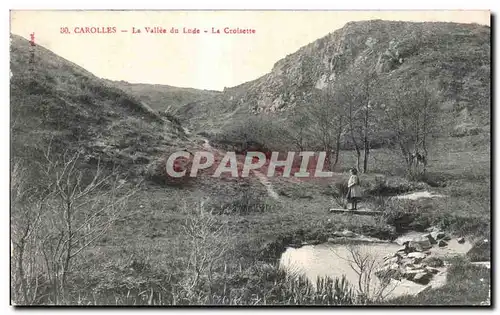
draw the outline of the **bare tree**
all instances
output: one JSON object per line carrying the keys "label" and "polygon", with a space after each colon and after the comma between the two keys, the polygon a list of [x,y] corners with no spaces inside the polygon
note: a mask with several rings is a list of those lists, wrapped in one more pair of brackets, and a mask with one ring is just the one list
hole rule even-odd
{"label": "bare tree", "polygon": [[311,125],[311,118],[303,105],[298,107],[294,108],[291,116],[288,123],[288,137],[295,147],[300,151],[305,151],[308,141]]}
{"label": "bare tree", "polygon": [[[187,273],[183,287],[180,289],[191,299],[197,296],[196,290],[202,279],[208,283],[209,292],[208,297],[212,299],[212,288],[214,269],[222,264],[224,259],[230,248],[230,243],[228,225],[220,220],[213,214],[205,209],[205,202],[201,202],[193,207],[184,204],[183,211],[187,213],[185,221],[182,225],[186,236],[188,237],[191,244],[190,249],[190,255],[187,268]],[[213,301],[203,301],[210,303]]]}
{"label": "bare tree", "polygon": [[337,99],[338,103],[344,104],[347,128],[347,136],[354,147],[355,151],[357,169],[360,170],[361,153],[362,137],[361,138],[362,131],[362,127],[360,124],[360,107],[357,103],[356,96],[358,92],[358,83],[346,75],[345,74],[337,84]]}
{"label": "bare tree", "polygon": [[[122,216],[128,198],[136,192],[137,188],[125,188],[125,180],[120,180],[116,171],[106,175],[98,163],[95,173],[80,170],[80,153],[71,154],[67,152],[58,158],[51,154],[50,145],[44,156],[44,160],[39,163],[43,182],[37,182],[31,178],[22,177],[27,175],[15,168],[14,176],[20,176],[20,183],[25,183],[29,185],[17,184],[13,185],[15,200],[12,211],[12,222],[14,257],[16,257],[17,267],[15,276],[21,297],[17,302],[24,304],[36,303],[38,279],[43,279],[52,290],[51,299],[54,304],[62,303],[67,297],[67,280],[75,259],[84,250],[93,244],[108,231],[114,222]],[[30,273],[25,272],[28,267]]]}
{"label": "bare tree", "polygon": [[369,302],[374,303],[379,303],[387,298],[392,291],[396,288],[396,285],[391,285],[389,278],[378,279],[375,273],[380,267],[380,263],[376,256],[367,251],[363,251],[359,245],[348,244],[346,246],[349,256],[347,257],[343,257],[338,254],[332,249],[335,255],[341,259],[347,261],[352,270],[357,274],[357,290],[359,303],[364,304]]}
{"label": "bare tree", "polygon": [[362,169],[364,173],[368,172],[368,163],[369,159],[371,138],[377,127],[376,115],[373,115],[373,111],[376,106],[377,101],[375,97],[376,93],[375,87],[377,82],[377,75],[373,67],[368,69],[361,69],[355,68],[345,73],[336,81],[335,88],[335,103],[340,104],[339,109],[344,112],[346,122],[341,133],[351,142],[354,147],[356,158],[357,169],[361,171],[361,151],[363,151],[363,167]]}
{"label": "bare tree", "polygon": [[318,93],[313,99],[309,107],[313,133],[322,147],[323,151],[327,152],[326,161],[329,169],[333,170],[336,166],[339,160],[339,156],[342,136],[344,129],[345,113],[340,104],[336,102],[336,98],[332,86],[328,85],[324,90]]}
{"label": "bare tree", "polygon": [[425,171],[425,166],[422,170],[415,162],[424,161],[424,166],[427,164],[430,141],[432,139],[436,129],[435,123],[437,115],[437,103],[435,93],[426,79],[409,82],[400,82],[395,89],[386,91],[385,96],[387,103],[381,105],[385,113],[385,122],[394,133],[398,147],[406,163],[408,175],[417,175]]}
{"label": "bare tree", "polygon": [[16,303],[23,304],[31,304],[36,301],[39,285],[35,258],[33,252],[37,252],[37,241],[36,237],[40,227],[40,221],[45,210],[46,200],[51,196],[39,191],[29,185],[27,168],[22,166],[22,161],[18,161],[12,166],[11,179],[11,202],[12,206],[11,219],[11,223],[12,261],[13,265],[12,271],[13,298]]}

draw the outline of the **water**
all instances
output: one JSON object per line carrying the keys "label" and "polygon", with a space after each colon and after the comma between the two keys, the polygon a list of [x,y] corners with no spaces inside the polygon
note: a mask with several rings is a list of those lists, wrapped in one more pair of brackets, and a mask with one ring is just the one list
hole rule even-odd
{"label": "water", "polygon": [[[353,287],[358,290],[358,284],[359,276],[353,268],[353,255],[359,255],[359,257],[369,257],[373,260],[376,267],[381,267],[384,261],[384,256],[393,254],[401,247],[393,243],[367,243],[365,244],[348,245],[330,244],[322,244],[314,246],[305,246],[297,249],[293,248],[288,248],[282,256],[279,265],[290,273],[298,275],[304,275],[314,284],[319,277],[341,278],[344,274]],[[420,292],[430,285],[435,288],[444,285],[446,278],[446,267],[438,268],[439,273],[434,276],[428,285],[423,285],[404,279],[400,281],[396,280],[391,280],[391,282],[384,291],[385,298],[390,298],[408,294],[409,295],[414,295]],[[370,282],[371,292],[377,290],[383,286],[374,273],[375,269]]]}
{"label": "water", "polygon": [[400,195],[395,197],[396,199],[400,199],[417,200],[423,198],[440,198],[445,197],[444,195],[436,194],[426,191],[422,191],[420,192],[416,192],[403,195]]}

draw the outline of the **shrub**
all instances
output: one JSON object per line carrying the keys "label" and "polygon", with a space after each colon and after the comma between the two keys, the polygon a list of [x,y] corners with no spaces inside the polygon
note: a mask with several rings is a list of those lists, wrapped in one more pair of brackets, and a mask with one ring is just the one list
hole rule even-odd
{"label": "shrub", "polygon": [[473,247],[467,252],[466,257],[472,261],[490,261],[491,251],[491,243],[489,239],[486,239],[482,238],[480,239],[474,243]]}
{"label": "shrub", "polygon": [[224,202],[215,202],[210,206],[214,214],[229,214],[246,215],[256,213],[262,213],[272,211],[279,207],[279,204],[269,199],[264,195],[258,191],[248,189],[241,192],[236,196],[229,201]]}
{"label": "shrub", "polygon": [[430,217],[426,209],[420,205],[416,201],[408,200],[388,199],[378,210],[384,212],[380,219],[386,223],[395,227],[397,232],[400,233],[410,230],[424,231],[428,227],[431,225]]}
{"label": "shrub", "polygon": [[340,182],[336,182],[334,185],[333,189],[331,190],[331,194],[334,200],[337,204],[343,208],[347,207],[346,206],[346,197],[348,190],[347,184],[344,180]]}
{"label": "shrub", "polygon": [[153,182],[158,184],[176,187],[183,187],[191,184],[195,178],[190,176],[192,161],[191,159],[186,159],[182,158],[176,159],[174,166],[174,170],[179,172],[185,170],[184,176],[180,177],[172,177],[167,173],[166,166],[168,155],[164,156],[166,157],[156,160],[149,164],[147,171],[147,178]]}

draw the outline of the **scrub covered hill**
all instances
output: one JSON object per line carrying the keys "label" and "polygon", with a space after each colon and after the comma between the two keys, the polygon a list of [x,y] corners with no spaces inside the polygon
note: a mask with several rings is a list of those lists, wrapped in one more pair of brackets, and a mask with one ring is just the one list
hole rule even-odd
{"label": "scrub covered hill", "polygon": [[220,94],[218,91],[202,90],[191,88],[183,88],[166,85],[154,84],[147,84],[131,83],[124,81],[115,81],[105,80],[110,84],[125,91],[127,93],[146,103],[153,109],[164,112],[165,111],[171,112],[187,104],[211,97]]}

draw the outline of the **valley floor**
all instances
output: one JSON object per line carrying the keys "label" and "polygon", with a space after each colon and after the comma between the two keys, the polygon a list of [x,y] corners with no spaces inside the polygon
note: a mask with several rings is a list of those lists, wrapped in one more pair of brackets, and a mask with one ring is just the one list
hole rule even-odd
{"label": "valley floor", "polygon": [[[397,175],[399,162],[395,153],[387,150],[373,150],[370,165],[372,172],[359,175],[366,195],[360,207],[383,211],[381,216],[365,216],[328,213],[328,209],[336,206],[333,195],[336,182],[347,181],[348,173],[337,173],[333,180],[312,182],[296,183],[277,178],[272,180],[273,189],[278,193],[278,200],[269,196],[264,186],[257,180],[227,180],[202,178],[183,188],[147,186],[129,201],[127,217],[118,222],[99,242],[80,257],[71,277],[72,292],[67,303],[94,304],[333,304],[368,303],[348,294],[331,293],[332,299],[321,300],[321,292],[313,292],[305,280],[293,281],[277,267],[280,255],[288,245],[306,242],[325,242],[337,231],[347,230],[389,241],[410,230],[422,230],[435,225],[455,236],[463,236],[472,242],[489,238],[490,222],[490,177],[489,152],[482,146],[472,151],[462,151],[460,139],[454,139],[455,143],[432,157],[427,175],[421,183],[410,182]],[[423,304],[479,304],[488,298],[490,275],[488,269],[470,265],[469,260],[489,260],[489,249],[458,261],[449,273],[447,286],[436,290],[426,291],[421,295],[382,302],[404,305]],[[446,197],[412,200],[397,200],[389,197],[409,192],[428,190]],[[354,164],[352,152],[342,152],[341,165],[347,169]]]}

